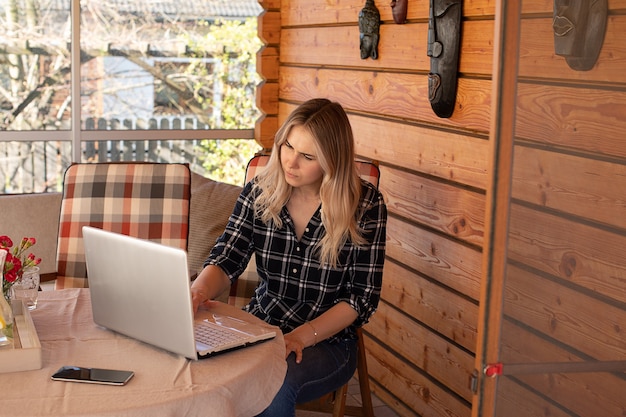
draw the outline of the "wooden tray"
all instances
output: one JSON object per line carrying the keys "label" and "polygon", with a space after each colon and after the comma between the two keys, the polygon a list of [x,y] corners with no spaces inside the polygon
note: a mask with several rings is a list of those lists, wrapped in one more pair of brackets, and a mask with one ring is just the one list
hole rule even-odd
{"label": "wooden tray", "polygon": [[21,300],[13,300],[12,305],[14,317],[14,348],[0,348],[0,373],[42,369],[42,354],[41,345],[33,322],[30,313]]}

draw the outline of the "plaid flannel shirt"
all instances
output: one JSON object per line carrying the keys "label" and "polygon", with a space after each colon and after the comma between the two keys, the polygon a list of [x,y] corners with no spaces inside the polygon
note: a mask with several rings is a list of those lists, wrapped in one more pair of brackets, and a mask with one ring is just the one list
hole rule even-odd
{"label": "plaid flannel shirt", "polygon": [[260,283],[245,310],[278,327],[286,333],[322,314],[340,301],[346,301],[359,314],[354,324],[336,337],[355,338],[355,326],[361,326],[367,322],[376,309],[380,298],[383,266],[385,255],[387,211],[382,194],[368,182],[362,180],[361,214],[358,222],[367,243],[360,248],[348,241],[340,251],[338,266],[333,268],[320,265],[315,247],[325,232],[319,208],[311,219],[301,239],[297,239],[292,221],[286,208],[280,212],[284,227],[278,229],[273,223],[265,224],[255,216],[254,209],[255,196],[251,182],[246,185],[238,199],[225,231],[219,239],[205,263],[220,266],[233,282],[245,269],[253,252],[255,256]]}

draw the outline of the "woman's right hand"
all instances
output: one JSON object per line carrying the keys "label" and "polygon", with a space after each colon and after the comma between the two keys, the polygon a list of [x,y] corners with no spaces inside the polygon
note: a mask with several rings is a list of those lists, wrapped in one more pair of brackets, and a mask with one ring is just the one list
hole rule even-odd
{"label": "woman's right hand", "polygon": [[210,301],[207,289],[199,285],[192,285],[191,290],[191,294],[193,310],[194,316],[197,311],[200,305],[206,305],[208,301]]}
{"label": "woman's right hand", "polygon": [[202,305],[209,307],[212,299],[217,297],[230,287],[230,281],[221,268],[213,265],[209,265],[202,270],[191,286],[191,295],[194,315],[197,312],[198,308]]}

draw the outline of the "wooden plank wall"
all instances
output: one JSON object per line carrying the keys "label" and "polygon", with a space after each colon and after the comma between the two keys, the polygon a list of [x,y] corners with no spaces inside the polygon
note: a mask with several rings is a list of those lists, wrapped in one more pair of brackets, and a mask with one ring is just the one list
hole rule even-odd
{"label": "wooden plank wall", "polygon": [[[265,117],[257,127],[257,141],[270,148],[275,129],[299,103],[319,95],[341,102],[348,111],[353,127],[360,156],[380,161],[381,174],[380,188],[389,207],[388,244],[382,299],[379,310],[366,327],[368,362],[374,392],[403,416],[471,416],[471,379],[478,336],[477,328],[488,162],[489,126],[495,2],[491,0],[465,1],[457,104],[451,119],[437,118],[427,99],[427,49],[428,1],[409,1],[408,23],[394,24],[388,1],[376,0],[382,18],[379,60],[360,60],[358,18],[364,0],[261,0],[266,11],[259,31],[268,44],[261,54],[261,74],[266,78],[258,93]],[[570,70],[563,58],[554,55],[552,37],[552,0],[524,0],[514,175],[514,199],[511,210],[510,265],[508,273],[503,342],[503,361],[625,360],[626,290],[626,147],[623,141],[626,124],[626,43],[626,0],[609,0],[611,11],[605,44],[597,67],[586,73]],[[622,373],[549,375],[503,378],[499,388],[498,416],[624,416],[626,383]]]}
{"label": "wooden plank wall", "polygon": [[[503,363],[518,363],[600,361],[626,361],[626,166],[626,45],[623,41],[626,31],[626,0],[608,0],[610,10],[605,40],[598,62],[591,71],[571,70],[562,57],[553,54],[551,1],[524,1],[520,51],[516,133],[509,235],[509,254],[501,345]],[[624,372],[604,373],[537,374],[504,378],[500,385],[496,410],[498,416],[515,415],[520,417],[553,416],[626,416],[626,378]]]}

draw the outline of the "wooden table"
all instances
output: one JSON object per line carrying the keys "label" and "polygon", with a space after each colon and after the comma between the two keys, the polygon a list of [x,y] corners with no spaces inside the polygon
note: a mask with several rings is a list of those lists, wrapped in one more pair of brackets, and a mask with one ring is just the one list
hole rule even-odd
{"label": "wooden table", "polygon": [[[286,370],[284,341],[280,330],[274,340],[200,361],[191,361],[107,330],[95,325],[92,318],[88,289],[66,289],[58,291],[42,291],[40,295],[37,309],[31,312],[42,347],[43,368],[39,370],[0,374],[1,397],[0,416],[203,416],[225,417],[236,416],[250,417],[262,411],[271,401],[282,384]],[[63,365],[134,370],[135,375],[126,386],[112,386],[53,381],[49,377]],[[212,310],[199,312],[208,317],[212,313],[228,315],[249,321],[263,323],[256,318],[228,304],[216,303]]]}

